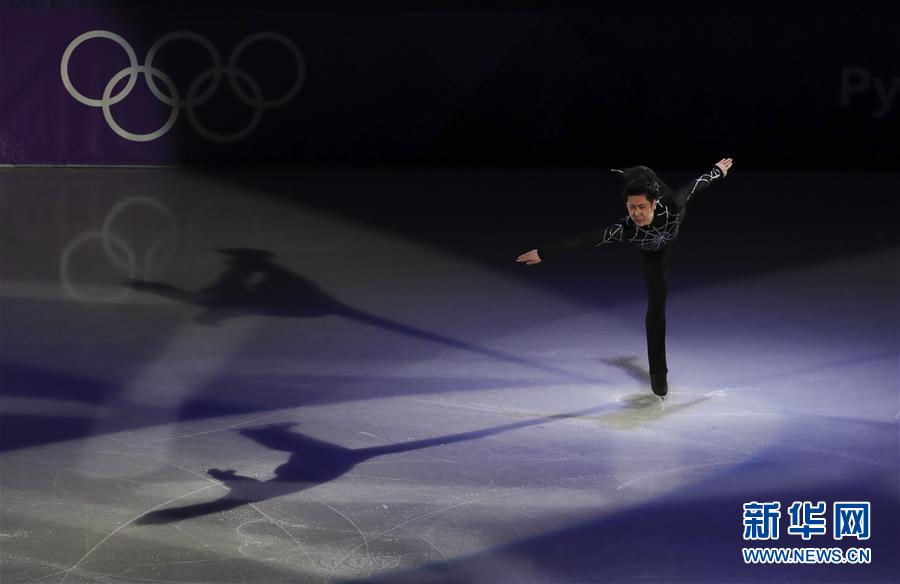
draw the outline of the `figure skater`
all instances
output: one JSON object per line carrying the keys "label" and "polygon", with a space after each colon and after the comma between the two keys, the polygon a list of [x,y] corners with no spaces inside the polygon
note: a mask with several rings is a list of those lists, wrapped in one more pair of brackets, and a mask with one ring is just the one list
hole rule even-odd
{"label": "figure skater", "polygon": [[651,387],[654,394],[663,397],[668,392],[665,344],[665,306],[667,294],[666,273],[670,253],[669,246],[676,238],[685,215],[687,202],[697,193],[727,174],[733,163],[732,158],[724,158],[715,164],[714,168],[674,192],[648,167],[640,166],[614,171],[622,174],[626,182],[623,194],[628,215],[618,222],[539,249],[534,249],[520,255],[516,261],[532,266],[562,251],[588,246],[599,246],[611,242],[628,241],[641,250],[643,274],[648,294],[648,305],[645,321]]}

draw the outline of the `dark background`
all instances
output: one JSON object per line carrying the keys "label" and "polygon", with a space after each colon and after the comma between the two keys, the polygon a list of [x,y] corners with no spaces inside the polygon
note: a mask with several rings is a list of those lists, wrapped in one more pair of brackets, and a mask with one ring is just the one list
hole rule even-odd
{"label": "dark background", "polygon": [[[246,140],[230,145],[211,144],[180,121],[171,134],[173,163],[187,164],[548,167],[611,167],[641,162],[653,167],[701,170],[724,155],[733,156],[744,170],[887,170],[895,167],[900,95],[899,44],[895,20],[878,4],[856,3],[834,7],[731,3],[709,3],[654,6],[640,3],[536,2],[220,2],[45,2],[12,0],[0,6],[38,10],[99,11],[115,15],[140,56],[160,34],[182,27],[199,31],[225,50],[249,32],[269,28],[284,32],[299,44],[309,65],[304,90],[287,105],[266,113],[260,126]],[[277,59],[255,64],[251,50],[244,57],[267,96],[286,86],[290,62]],[[216,129],[240,128],[249,113],[225,97],[212,101],[202,115]],[[186,84],[205,65],[201,52],[193,63],[188,42],[175,60],[159,55],[167,71]]]}

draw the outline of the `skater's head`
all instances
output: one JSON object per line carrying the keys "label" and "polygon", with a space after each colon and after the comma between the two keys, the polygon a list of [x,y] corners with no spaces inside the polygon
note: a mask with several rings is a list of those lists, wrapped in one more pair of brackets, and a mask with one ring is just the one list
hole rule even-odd
{"label": "skater's head", "polygon": [[661,182],[653,170],[645,166],[635,166],[621,171],[626,182],[623,194],[629,215],[634,223],[639,226],[648,226],[653,220],[661,188]]}

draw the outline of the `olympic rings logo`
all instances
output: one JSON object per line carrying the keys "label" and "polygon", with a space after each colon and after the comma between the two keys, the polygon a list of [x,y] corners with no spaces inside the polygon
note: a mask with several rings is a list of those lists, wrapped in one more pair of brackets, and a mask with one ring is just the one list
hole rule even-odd
{"label": "olympic rings logo", "polygon": [[[264,110],[280,107],[294,98],[303,86],[306,72],[305,60],[301,51],[289,37],[273,32],[259,32],[245,37],[232,51],[227,64],[223,66],[220,54],[208,39],[192,31],[177,31],[161,36],[149,49],[143,64],[139,66],[135,51],[124,38],[110,31],[96,30],[81,34],[69,43],[62,56],[60,69],[63,85],[72,97],[85,105],[102,108],[105,121],[115,133],[124,139],[136,142],[146,142],[158,139],[172,128],[183,107],[192,126],[203,137],[213,142],[228,143],[242,139],[256,128]],[[69,62],[75,49],[84,42],[96,38],[109,39],[123,48],[130,64],[110,78],[106,85],[101,98],[96,99],[85,96],[74,87],[69,75]],[[258,82],[246,71],[238,67],[238,58],[249,45],[260,41],[276,41],[287,49],[294,60],[296,80],[283,96],[273,99],[265,99]],[[135,85],[139,74],[143,75],[150,91],[156,98],[172,108],[171,114],[161,127],[152,132],[141,134],[131,132],[121,127],[113,117],[111,107],[127,97]],[[185,97],[181,97],[171,77],[152,64],[161,46],[176,40],[190,41],[198,44],[210,55],[212,66],[202,72],[192,81]],[[231,88],[241,101],[254,108],[253,116],[244,128],[230,134],[216,133],[199,123],[194,108],[208,101],[220,86],[223,76],[227,78]],[[124,77],[128,77],[125,87],[113,95],[116,86]],[[161,91],[155,77],[167,87],[168,95]],[[249,87],[249,92],[238,81]]]}

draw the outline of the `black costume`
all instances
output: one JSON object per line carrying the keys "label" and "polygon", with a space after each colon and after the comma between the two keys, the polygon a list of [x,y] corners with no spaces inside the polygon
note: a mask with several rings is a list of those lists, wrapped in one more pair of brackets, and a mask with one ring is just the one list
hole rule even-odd
{"label": "black costume", "polygon": [[561,251],[590,245],[598,246],[611,242],[626,241],[635,245],[641,250],[643,274],[648,293],[648,307],[645,320],[650,375],[654,382],[654,392],[664,396],[666,392],[665,375],[667,371],[665,344],[665,306],[667,294],[666,273],[669,256],[669,246],[676,238],[686,212],[686,204],[693,196],[724,175],[718,166],[674,192],[647,167],[635,167],[621,172],[632,187],[631,191],[649,192],[658,195],[657,205],[652,222],[645,227],[637,226],[629,215],[618,222],[542,248],[538,250],[539,256],[543,260]]}

